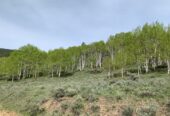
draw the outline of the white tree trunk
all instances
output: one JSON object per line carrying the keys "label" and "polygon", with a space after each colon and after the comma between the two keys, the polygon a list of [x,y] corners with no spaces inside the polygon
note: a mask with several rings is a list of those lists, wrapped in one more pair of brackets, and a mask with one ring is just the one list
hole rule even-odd
{"label": "white tree trunk", "polygon": [[18,71],[18,80],[22,79],[21,78],[22,72],[21,67]]}
{"label": "white tree trunk", "polygon": [[108,78],[111,78],[111,73],[112,72],[108,71]]}
{"label": "white tree trunk", "polygon": [[54,71],[52,67],[51,74],[52,79],[54,76]]}
{"label": "white tree trunk", "polygon": [[121,69],[122,77],[123,79],[124,76],[124,68]]}
{"label": "white tree trunk", "polygon": [[78,70],[82,71],[84,69],[86,65],[86,56],[85,55],[81,55],[79,59]]}
{"label": "white tree trunk", "polygon": [[146,59],[145,64],[144,68],[145,66],[145,72],[148,73],[149,72],[149,68],[148,63],[149,63],[148,59]]}
{"label": "white tree trunk", "polygon": [[75,64],[73,64],[71,68],[71,71],[74,72],[74,70]]}
{"label": "white tree trunk", "polygon": [[59,70],[59,75],[57,76],[61,77],[61,72]]}
{"label": "white tree trunk", "polygon": [[80,57],[79,59],[78,70],[82,71],[82,62]]}
{"label": "white tree trunk", "polygon": [[102,65],[102,53],[99,53],[99,66],[101,69]]}
{"label": "white tree trunk", "polygon": [[109,66],[108,77],[109,78],[111,78],[111,69],[109,64]]}
{"label": "white tree trunk", "polygon": [[93,62],[91,62],[91,68],[93,71]]}
{"label": "white tree trunk", "polygon": [[67,72],[68,68],[68,66],[65,67],[65,72]]}
{"label": "white tree trunk", "polygon": [[82,55],[82,71],[85,67],[86,61],[86,59],[85,55]]}
{"label": "white tree trunk", "polygon": [[156,58],[152,58],[152,67],[154,70],[155,71],[157,65],[156,62]]}
{"label": "white tree trunk", "polygon": [[162,65],[162,62],[160,54],[159,55],[158,60],[158,64],[159,66]]}
{"label": "white tree trunk", "polygon": [[153,65],[154,71],[156,70],[156,65],[157,67],[156,62],[156,60]]}
{"label": "white tree trunk", "polygon": [[24,66],[23,73],[23,79],[27,78],[26,77],[26,66]]}
{"label": "white tree trunk", "polygon": [[141,71],[140,65],[138,65],[138,77],[140,77],[140,69]]}
{"label": "white tree trunk", "polygon": [[37,77],[37,71],[35,69],[35,73],[34,76],[36,80]]}
{"label": "white tree trunk", "polygon": [[170,74],[170,61],[168,60],[167,59],[167,64],[168,74]]}
{"label": "white tree trunk", "polygon": [[58,74],[59,77],[61,77],[61,66],[60,66]]}
{"label": "white tree trunk", "polygon": [[97,53],[96,57],[97,55],[96,62],[96,68],[99,67],[101,68],[102,66],[102,53],[100,51],[99,55],[98,53]]}
{"label": "white tree trunk", "polygon": [[12,84],[14,81],[14,76],[12,74]]}

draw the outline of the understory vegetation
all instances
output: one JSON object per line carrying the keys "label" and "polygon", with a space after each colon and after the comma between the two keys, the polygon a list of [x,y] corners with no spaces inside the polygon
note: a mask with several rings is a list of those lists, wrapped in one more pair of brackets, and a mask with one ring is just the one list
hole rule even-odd
{"label": "understory vegetation", "polygon": [[118,77],[116,78],[106,79],[107,73],[91,74],[84,72],[79,72],[69,77],[65,78],[52,78],[44,77],[38,78],[36,82],[34,79],[29,79],[20,81],[14,83],[6,81],[0,81],[0,109],[4,109],[17,112],[22,115],[35,116],[59,116],[68,115],[72,116],[79,115],[88,115],[92,116],[101,115],[107,115],[112,116],[116,115],[129,116],[135,115],[140,116],[152,116],[169,115],[170,111],[170,100],[170,83],[170,79],[168,74],[160,73],[152,73],[143,75],[135,81],[128,76],[124,78]]}

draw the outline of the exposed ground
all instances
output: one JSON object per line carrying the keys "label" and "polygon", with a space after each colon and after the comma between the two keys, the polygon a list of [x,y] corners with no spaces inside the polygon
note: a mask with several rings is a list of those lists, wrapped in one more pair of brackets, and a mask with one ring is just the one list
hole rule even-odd
{"label": "exposed ground", "polygon": [[13,83],[5,81],[0,81],[0,116],[20,116],[24,115],[29,116],[73,116],[77,115],[90,116],[140,116],[170,116],[170,76],[164,73],[154,73],[142,75],[140,78],[135,79],[131,76],[123,78],[117,77],[110,79],[106,79],[106,73],[92,74],[85,72],[79,72],[69,77],[63,78],[51,78],[43,77],[36,80],[32,79],[28,79]]}
{"label": "exposed ground", "polygon": [[4,110],[0,110],[0,116],[21,116],[15,112],[11,111]]}

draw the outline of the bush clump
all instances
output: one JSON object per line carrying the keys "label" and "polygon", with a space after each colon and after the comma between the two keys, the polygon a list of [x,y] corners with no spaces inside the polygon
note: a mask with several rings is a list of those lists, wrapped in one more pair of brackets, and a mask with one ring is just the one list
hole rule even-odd
{"label": "bush clump", "polygon": [[109,85],[115,84],[116,82],[117,81],[113,80],[109,82]]}
{"label": "bush clump", "polygon": [[98,97],[96,95],[92,94],[85,94],[81,96],[87,101],[92,103],[93,102],[97,101],[98,99]]}
{"label": "bush clump", "polygon": [[129,93],[133,92],[133,88],[127,87],[123,89],[127,95],[128,92]]}
{"label": "bush clump", "polygon": [[167,112],[169,112],[170,114],[170,100],[166,105]]}
{"label": "bush clump", "polygon": [[83,99],[89,102],[93,102],[98,100],[98,97],[93,93],[91,89],[87,88],[82,88],[82,90],[81,95]]}
{"label": "bush clump", "polygon": [[139,93],[139,96],[143,98],[144,97],[154,97],[155,95],[155,94],[149,91],[143,91]]}
{"label": "bush clump", "polygon": [[136,81],[140,78],[136,75],[132,75],[128,78],[133,81]]}
{"label": "bush clump", "polygon": [[154,106],[145,106],[147,107],[143,107],[138,110],[140,111],[137,111],[137,116],[156,116],[156,109],[158,109]]}
{"label": "bush clump", "polygon": [[79,116],[81,114],[82,110],[84,107],[83,103],[81,102],[76,101],[73,105],[72,104],[71,110],[74,115]]}
{"label": "bush clump", "polygon": [[133,108],[128,106],[129,107],[125,107],[122,112],[122,116],[133,116]]}
{"label": "bush clump", "polygon": [[55,110],[52,114],[52,116],[63,116],[63,113],[57,110]]}
{"label": "bush clump", "polygon": [[61,109],[65,111],[66,110],[69,108],[69,103],[66,102],[61,104]]}
{"label": "bush clump", "polygon": [[[34,105],[32,106],[28,106],[25,110],[24,108],[23,112],[27,112],[30,116],[35,116],[45,113],[45,109],[42,108],[41,110],[38,105]],[[21,110],[21,112],[22,112],[22,111]]]}
{"label": "bush clump", "polygon": [[91,108],[90,108],[93,113],[96,113],[100,111],[100,106],[96,105],[92,105]]}
{"label": "bush clump", "polygon": [[73,96],[77,95],[77,90],[73,89],[69,88],[71,89],[67,89],[65,92],[65,96],[69,97],[73,97]]}
{"label": "bush clump", "polygon": [[60,88],[61,89],[57,89],[53,97],[57,99],[60,98],[64,97],[65,96],[65,92],[64,89]]}
{"label": "bush clump", "polygon": [[57,99],[64,97],[72,97],[76,95],[77,93],[77,91],[73,89],[69,89],[67,90],[60,88],[59,89],[58,88],[53,96],[56,100]]}

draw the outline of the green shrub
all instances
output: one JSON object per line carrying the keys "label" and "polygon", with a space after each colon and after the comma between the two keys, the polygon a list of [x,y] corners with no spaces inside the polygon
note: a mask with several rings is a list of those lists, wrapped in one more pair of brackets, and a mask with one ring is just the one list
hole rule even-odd
{"label": "green shrub", "polygon": [[63,116],[63,113],[57,110],[55,110],[52,114],[52,116]]}
{"label": "green shrub", "polygon": [[132,75],[128,77],[130,78],[129,79],[133,81],[136,81],[140,78],[136,75]]}
{"label": "green shrub", "polygon": [[81,93],[82,99],[83,97],[86,101],[93,102],[98,100],[98,98],[93,92],[92,94],[92,90],[89,88],[83,88],[81,89]]}
{"label": "green shrub", "polygon": [[92,94],[85,94],[82,96],[86,101],[90,102],[94,102],[98,100],[98,97],[96,95]]}
{"label": "green shrub", "polygon": [[150,78],[157,78],[153,75],[151,75]]}
{"label": "green shrub", "polygon": [[91,89],[89,88],[81,88],[81,94],[82,98],[83,98],[87,101],[92,102],[96,100],[96,96],[93,94],[92,93]]}
{"label": "green shrub", "polygon": [[122,112],[122,116],[133,116],[133,108],[132,108],[128,106],[129,107],[125,107]]}
{"label": "green shrub", "polygon": [[65,96],[65,92],[64,89],[60,88],[58,89],[57,89],[53,97],[56,99],[61,98]]}
{"label": "green shrub", "polygon": [[133,90],[133,88],[127,87],[123,89],[125,92],[126,93],[131,93]]}
{"label": "green shrub", "polygon": [[113,77],[118,78],[116,77],[121,77],[123,75],[120,73],[115,73],[114,72]]}
{"label": "green shrub", "polygon": [[76,101],[73,105],[72,104],[71,111],[72,111],[74,115],[79,116],[82,111],[82,110],[84,107],[83,103],[79,102]]}
{"label": "green shrub", "polygon": [[167,112],[169,112],[170,114],[170,100],[166,105]]}
{"label": "green shrub", "polygon": [[116,82],[117,81],[113,80],[109,82],[109,85],[115,84]]}
{"label": "green shrub", "polygon": [[68,97],[72,97],[76,95],[77,93],[78,92],[74,89],[70,89],[66,90],[62,88],[60,88],[56,90],[54,95],[52,96],[56,99],[61,98],[67,96]]}
{"label": "green shrub", "polygon": [[115,99],[118,101],[123,99],[124,97],[124,92],[118,91],[117,91],[113,94],[115,94]]}
{"label": "green shrub", "polygon": [[40,109],[38,105],[32,105],[34,106],[29,106],[22,111],[20,112],[26,112],[31,116],[36,116],[44,113],[45,111],[45,109]]}
{"label": "green shrub", "polygon": [[65,111],[66,110],[69,108],[69,103],[66,102],[61,104],[61,109]]}
{"label": "green shrub", "polygon": [[141,108],[140,108],[138,112],[137,111],[137,116],[156,116],[156,109],[158,109],[154,106],[146,106]]}
{"label": "green shrub", "polygon": [[97,74],[102,73],[102,70],[100,69],[96,69],[87,71],[88,72],[91,74]]}
{"label": "green shrub", "polygon": [[83,100],[82,96],[78,95],[76,98],[76,101],[79,102],[83,102]]}
{"label": "green shrub", "polygon": [[118,101],[123,99],[122,96],[118,95],[117,94],[116,99]]}
{"label": "green shrub", "polygon": [[91,108],[90,108],[93,113],[96,113],[100,111],[100,106],[96,105],[92,105]]}
{"label": "green shrub", "polygon": [[139,96],[143,98],[144,97],[154,97],[155,95],[153,92],[149,91],[143,91],[139,93]]}
{"label": "green shrub", "polygon": [[69,88],[69,90],[68,88],[65,92],[65,96],[69,97],[73,97],[73,96],[77,95],[77,91],[74,89]]}
{"label": "green shrub", "polygon": [[43,90],[46,88],[43,86],[41,87],[39,88]]}

